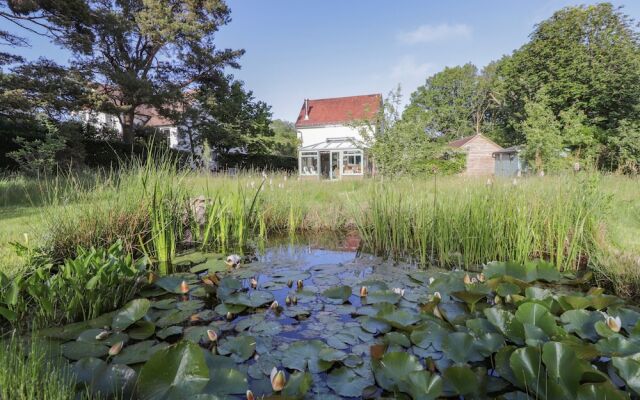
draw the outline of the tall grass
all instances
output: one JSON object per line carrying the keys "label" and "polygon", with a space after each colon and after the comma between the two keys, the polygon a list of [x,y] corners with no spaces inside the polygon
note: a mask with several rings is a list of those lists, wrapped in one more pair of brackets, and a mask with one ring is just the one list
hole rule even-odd
{"label": "tall grass", "polygon": [[35,399],[52,400],[89,399],[88,394],[76,394],[75,386],[66,362],[59,356],[52,355],[49,349],[35,341],[30,344],[25,344],[16,338],[10,338],[0,343],[0,389],[0,398],[4,400],[31,400]]}
{"label": "tall grass", "polygon": [[580,179],[566,177],[522,180],[515,185],[511,182],[501,181],[490,185],[468,182],[462,185],[441,185],[437,190],[424,186],[403,191],[398,185],[378,184],[372,188],[366,203],[355,207],[354,216],[366,248],[377,253],[413,257],[423,265],[456,266],[469,267],[493,260],[510,260],[521,262],[534,258],[548,259],[561,270],[574,270],[585,266],[588,256],[595,248],[595,235],[608,201],[599,191],[596,180],[590,177]]}

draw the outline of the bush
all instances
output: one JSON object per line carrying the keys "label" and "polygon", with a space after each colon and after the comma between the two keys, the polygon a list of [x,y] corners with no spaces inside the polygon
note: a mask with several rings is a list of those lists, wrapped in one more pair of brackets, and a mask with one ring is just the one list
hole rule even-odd
{"label": "bush", "polygon": [[251,169],[259,170],[282,171],[293,171],[297,169],[298,161],[296,157],[274,155],[254,154],[219,154],[217,160],[218,169],[236,168],[244,170]]}

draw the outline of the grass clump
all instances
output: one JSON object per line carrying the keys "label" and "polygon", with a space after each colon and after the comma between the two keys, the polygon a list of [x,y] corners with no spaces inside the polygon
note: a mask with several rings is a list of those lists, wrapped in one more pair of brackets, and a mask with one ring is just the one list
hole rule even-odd
{"label": "grass clump", "polygon": [[0,397],[4,400],[31,400],[35,399],[48,400],[67,400],[79,398],[84,399],[89,396],[76,394],[76,388],[66,361],[59,356],[52,355],[45,346],[36,341],[26,344],[19,340],[12,337],[0,343],[0,366]]}

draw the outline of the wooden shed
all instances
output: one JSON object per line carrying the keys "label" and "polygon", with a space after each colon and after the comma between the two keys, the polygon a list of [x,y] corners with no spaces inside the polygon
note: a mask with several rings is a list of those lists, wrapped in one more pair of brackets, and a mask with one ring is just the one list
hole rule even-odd
{"label": "wooden shed", "polygon": [[494,175],[495,171],[495,162],[494,153],[504,149],[488,138],[481,134],[477,134],[453,141],[448,144],[452,147],[457,148],[465,151],[466,155],[466,167],[462,174],[466,176],[487,176]]}

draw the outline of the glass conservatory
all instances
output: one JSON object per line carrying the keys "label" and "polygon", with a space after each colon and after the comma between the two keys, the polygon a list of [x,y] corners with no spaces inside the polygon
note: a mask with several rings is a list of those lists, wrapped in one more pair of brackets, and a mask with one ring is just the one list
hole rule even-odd
{"label": "glass conservatory", "polygon": [[347,178],[358,178],[370,173],[370,164],[367,159],[364,145],[351,138],[332,138],[323,142],[306,146],[299,149],[299,173],[301,177],[304,177],[333,180]]}

